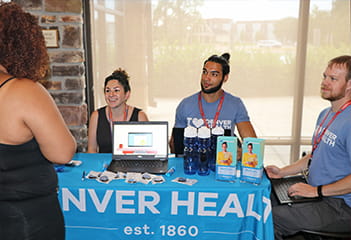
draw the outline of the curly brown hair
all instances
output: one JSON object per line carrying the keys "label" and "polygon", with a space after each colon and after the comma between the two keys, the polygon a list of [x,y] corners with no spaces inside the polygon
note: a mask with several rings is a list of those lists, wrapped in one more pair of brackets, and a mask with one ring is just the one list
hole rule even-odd
{"label": "curly brown hair", "polygon": [[18,78],[27,78],[36,81],[43,79],[48,72],[49,66],[49,59],[41,27],[39,26],[37,18],[29,13],[23,11],[21,7],[15,3],[11,2],[4,3],[0,0],[0,64],[4,66],[8,72],[10,74]]}

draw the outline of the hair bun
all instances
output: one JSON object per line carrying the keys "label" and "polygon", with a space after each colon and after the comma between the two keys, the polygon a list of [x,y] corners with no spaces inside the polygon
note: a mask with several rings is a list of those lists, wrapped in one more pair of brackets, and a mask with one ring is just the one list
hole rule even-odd
{"label": "hair bun", "polygon": [[229,53],[225,53],[220,56],[222,57],[228,61],[229,63],[230,55]]}

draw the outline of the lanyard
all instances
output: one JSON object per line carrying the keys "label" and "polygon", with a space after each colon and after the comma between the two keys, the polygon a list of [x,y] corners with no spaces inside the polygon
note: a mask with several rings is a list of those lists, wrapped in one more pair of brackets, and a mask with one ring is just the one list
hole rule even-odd
{"label": "lanyard", "polygon": [[339,114],[343,111],[349,106],[351,105],[351,100],[349,100],[349,101],[342,105],[342,106],[336,113],[332,118],[327,124],[326,126],[320,134],[318,137],[318,135],[324,123],[329,115],[331,111],[330,109],[329,111],[324,118],[320,124],[319,123],[318,130],[315,132],[313,146],[311,156],[312,156],[314,151],[318,146],[323,136],[327,129]]}
{"label": "lanyard", "polygon": [[[224,91],[221,97],[219,104],[218,104],[215,116],[213,120],[212,127],[213,129],[216,125],[216,123],[218,119],[219,115],[223,105],[224,99]],[[206,119],[203,108],[201,98],[202,100],[201,92],[199,92],[198,97],[198,104],[200,112],[201,115],[205,125],[208,128],[210,128],[206,120]]]}
{"label": "lanyard", "polygon": [[[111,133],[112,135],[113,120],[112,115],[112,111],[110,107],[109,108],[109,120],[108,118],[110,125]],[[127,104],[125,105],[124,114],[123,121],[126,121],[127,120],[128,110],[128,106]]]}

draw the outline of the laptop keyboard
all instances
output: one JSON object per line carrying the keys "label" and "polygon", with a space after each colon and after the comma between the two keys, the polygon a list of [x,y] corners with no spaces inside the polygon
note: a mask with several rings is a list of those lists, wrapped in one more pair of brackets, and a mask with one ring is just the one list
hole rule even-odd
{"label": "laptop keyboard", "polygon": [[290,201],[291,199],[288,194],[288,191],[287,191],[290,186],[296,183],[301,182],[301,179],[297,179],[297,178],[295,179],[289,179],[289,181],[279,181],[279,183],[275,183],[275,192],[277,195],[278,199],[280,199],[280,201]]}
{"label": "laptop keyboard", "polygon": [[164,165],[162,161],[156,160],[121,160],[122,161],[117,161],[121,167],[127,168],[131,168],[141,166],[148,168],[158,168],[163,166]]}
{"label": "laptop keyboard", "polygon": [[[153,160],[113,160],[108,168],[109,171],[118,172],[118,171],[131,172],[135,171],[136,172],[146,172],[155,173],[162,172],[165,168],[167,171],[167,165],[168,165],[167,161]],[[166,164],[166,169],[165,167]]]}

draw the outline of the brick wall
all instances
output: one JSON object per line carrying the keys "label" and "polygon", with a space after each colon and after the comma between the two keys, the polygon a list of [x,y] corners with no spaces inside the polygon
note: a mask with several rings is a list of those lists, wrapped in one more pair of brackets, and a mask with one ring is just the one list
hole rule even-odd
{"label": "brick wall", "polygon": [[39,22],[43,29],[56,29],[58,33],[58,47],[48,49],[51,65],[51,75],[48,80],[43,83],[53,97],[67,124],[72,133],[76,138],[78,146],[78,151],[85,151],[87,142],[87,107],[85,99],[85,76],[84,57],[83,34],[83,11],[82,0],[71,0],[67,1],[61,0],[14,0],[18,3],[27,11],[38,17]]}

